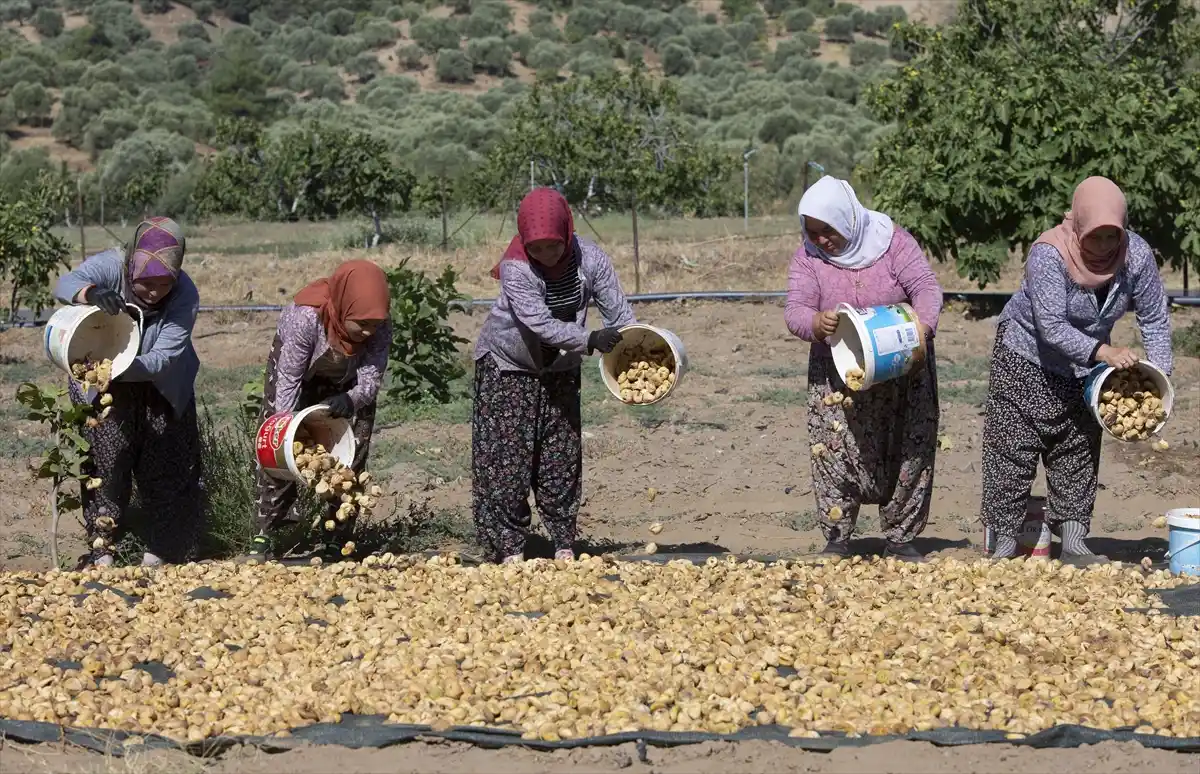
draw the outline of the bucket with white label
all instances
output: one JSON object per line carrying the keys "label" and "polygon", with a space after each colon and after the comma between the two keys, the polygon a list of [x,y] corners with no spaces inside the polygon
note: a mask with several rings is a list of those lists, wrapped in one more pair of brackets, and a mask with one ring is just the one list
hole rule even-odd
{"label": "bucket with white label", "polygon": [[865,390],[876,384],[904,376],[912,369],[916,352],[925,350],[926,345],[916,313],[908,303],[898,303],[858,309],[847,304],[840,304],[836,309],[839,319],[836,330],[829,340],[835,366],[844,383],[852,389]]}

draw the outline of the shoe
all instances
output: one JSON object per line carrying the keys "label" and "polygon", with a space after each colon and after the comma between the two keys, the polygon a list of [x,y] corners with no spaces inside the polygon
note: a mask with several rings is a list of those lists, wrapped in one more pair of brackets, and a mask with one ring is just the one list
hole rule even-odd
{"label": "shoe", "polygon": [[1111,560],[1105,557],[1093,554],[1064,554],[1059,558],[1063,564],[1078,567],[1082,567],[1111,564]]}
{"label": "shoe", "polygon": [[890,556],[903,561],[918,563],[924,563],[928,561],[926,557],[910,543],[897,543],[889,540],[887,541],[884,556],[886,557]]}
{"label": "shoe", "polygon": [[260,533],[253,538],[249,549],[247,553],[241,560],[245,563],[261,563],[275,559],[272,543],[268,535]]}
{"label": "shoe", "polygon": [[510,564],[519,563],[525,560],[523,554],[516,554],[507,556],[502,559],[501,564]]}
{"label": "shoe", "polygon": [[556,550],[554,557],[557,560],[573,561],[576,557],[574,551],[568,548],[569,549],[562,549]]}
{"label": "shoe", "polygon": [[143,558],[141,564],[144,567],[158,567],[163,565],[164,561],[156,555],[150,552],[144,552]]}
{"label": "shoe", "polygon": [[827,556],[846,557],[850,555],[848,540],[842,540],[830,539],[824,549],[820,554],[822,556]]}

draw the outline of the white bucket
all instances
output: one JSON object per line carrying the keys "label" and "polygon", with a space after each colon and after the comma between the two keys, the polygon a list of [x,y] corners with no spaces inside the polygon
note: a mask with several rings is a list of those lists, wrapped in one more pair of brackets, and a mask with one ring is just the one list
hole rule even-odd
{"label": "white bucket", "polygon": [[903,376],[911,370],[913,363],[913,352],[924,349],[926,345],[916,313],[908,303],[900,303],[864,308],[841,304],[836,308],[839,318],[838,326],[829,341],[836,369],[844,383],[851,369],[860,369],[864,375],[861,389],[865,390],[876,384]]}
{"label": "white bucket", "polygon": [[[47,359],[71,376],[71,364],[85,358],[96,360],[109,359],[112,363],[111,377],[115,378],[128,369],[138,354],[141,340],[141,324],[126,314],[109,315],[95,305],[71,305],[56,310],[46,324],[44,332],[44,348]],[[84,395],[89,399],[94,398],[95,389],[89,387]],[[132,305],[128,305],[140,318],[142,312]]]}
{"label": "white bucket", "polygon": [[652,405],[666,399],[677,389],[688,369],[689,362],[687,352],[681,340],[670,331],[645,324],[635,323],[621,329],[622,338],[612,351],[601,356],[599,363],[602,380],[611,394],[619,400],[620,390],[618,379],[626,350],[637,347],[650,348],[666,346],[670,352],[674,361],[674,380],[667,392],[650,402],[630,405]]}
{"label": "white bucket", "polygon": [[[1106,381],[1117,370],[1105,364],[1099,364],[1091,369],[1085,381],[1084,396],[1092,414],[1110,436],[1123,440],[1109,428],[1105,427],[1099,405]],[[1139,372],[1151,380],[1162,395],[1163,407],[1166,413],[1163,420],[1149,435],[1158,435],[1171,417],[1175,392],[1170,380],[1162,370],[1148,361],[1141,360],[1136,367]]]}
{"label": "white bucket", "polygon": [[351,422],[346,419],[329,417],[327,404],[318,404],[297,412],[281,412],[268,417],[259,428],[256,439],[256,455],[259,464],[268,475],[280,480],[303,482],[293,451],[293,443],[298,430],[303,427],[314,442],[323,446],[344,465],[350,466],[353,462],[356,446]]}
{"label": "white bucket", "polygon": [[1167,556],[1170,572],[1177,575],[1200,577],[1200,508],[1184,508],[1168,511],[1166,514],[1169,531]]}

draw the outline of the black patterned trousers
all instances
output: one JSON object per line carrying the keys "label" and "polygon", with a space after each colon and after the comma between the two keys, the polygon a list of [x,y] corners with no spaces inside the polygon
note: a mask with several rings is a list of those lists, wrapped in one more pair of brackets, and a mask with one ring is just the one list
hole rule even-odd
{"label": "black patterned trousers", "polygon": [[[298,523],[301,518],[296,505],[299,492],[296,482],[279,480],[268,475],[259,467],[256,472],[257,494],[257,524],[260,531],[269,532]],[[366,469],[376,414],[376,403],[371,403],[355,412],[352,428],[356,442],[356,450],[351,467],[359,474]],[[330,380],[315,378],[302,384],[296,411],[322,402],[353,387],[354,383],[340,385]],[[276,374],[282,339],[277,334],[267,362],[263,405],[260,413],[258,426],[276,412]],[[341,543],[353,533],[355,519],[351,518],[345,522],[337,522],[338,528],[332,533],[321,532],[329,541]],[[339,503],[335,502],[328,505],[326,519],[334,519]]]}
{"label": "black patterned trousers", "polygon": [[[147,514],[147,550],[169,563],[183,563],[192,558],[200,536],[206,503],[202,472],[201,446],[194,398],[181,416],[177,417],[172,406],[151,382],[113,382],[108,389],[112,399],[110,415],[93,428],[85,428],[84,437],[91,445],[90,473],[103,481],[97,490],[82,489],[83,514],[89,545],[100,534],[95,521],[102,516],[110,516],[120,531],[135,482],[142,510]],[[79,384],[72,379],[69,386],[72,402],[85,403]],[[109,550],[91,550],[93,561]]]}
{"label": "black patterned trousers", "polygon": [[476,362],[472,432],[473,512],[479,543],[497,560],[523,553],[531,521],[530,490],[534,493],[536,504],[556,550],[570,549],[575,539],[581,493],[582,471],[580,369],[539,375],[525,372],[502,372],[489,354]]}
{"label": "black patterned trousers", "polygon": [[1016,537],[1025,519],[1029,495],[1040,460],[1044,466],[1047,484],[1046,519],[1052,526],[1071,521],[1090,527],[1096,496],[1103,429],[1090,413],[1083,396],[1083,380],[1050,372],[1003,345],[1004,325],[1000,325],[993,351],[982,448],[982,522],[1000,536]]}

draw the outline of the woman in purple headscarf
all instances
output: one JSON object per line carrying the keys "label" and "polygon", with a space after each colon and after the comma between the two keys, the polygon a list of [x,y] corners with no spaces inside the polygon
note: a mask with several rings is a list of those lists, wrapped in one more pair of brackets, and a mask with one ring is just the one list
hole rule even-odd
{"label": "woman in purple headscarf", "polygon": [[[129,368],[112,381],[108,391],[112,401],[107,418],[85,431],[91,446],[91,474],[102,481],[96,490],[83,489],[82,500],[90,550],[80,566],[113,564],[112,544],[129,504],[132,486],[136,479],[141,507],[148,519],[143,566],[188,561],[197,542],[204,505],[199,436],[193,387],[200,363],[190,340],[200,304],[197,288],[182,268],[186,243],[180,226],[171,219],[156,217],[140,223],[127,250],[113,249],[90,256],[75,270],[61,277],[54,294],[63,303],[97,306],[109,315],[127,314],[131,307],[138,309],[144,322],[139,353]],[[73,378],[70,385],[72,400],[82,402],[86,399]]]}

